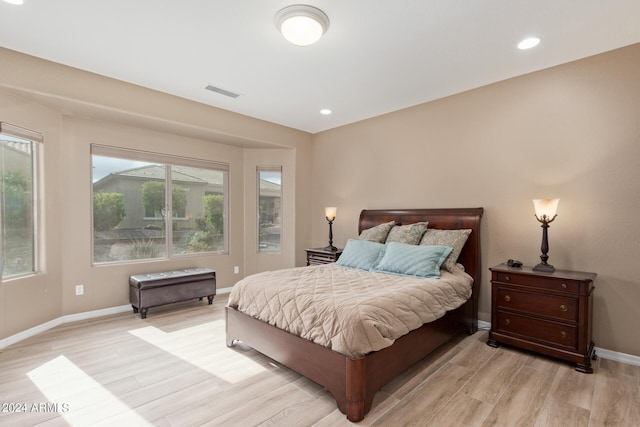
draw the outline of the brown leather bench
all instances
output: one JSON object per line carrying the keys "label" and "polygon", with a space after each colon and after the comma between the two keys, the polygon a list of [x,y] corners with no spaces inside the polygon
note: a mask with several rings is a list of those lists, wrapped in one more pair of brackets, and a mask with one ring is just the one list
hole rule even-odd
{"label": "brown leather bench", "polygon": [[130,300],[134,313],[140,313],[142,319],[146,318],[148,308],[187,300],[208,298],[208,304],[211,304],[216,293],[216,280],[214,271],[206,268],[196,268],[155,273],[135,275],[129,277],[130,291]]}

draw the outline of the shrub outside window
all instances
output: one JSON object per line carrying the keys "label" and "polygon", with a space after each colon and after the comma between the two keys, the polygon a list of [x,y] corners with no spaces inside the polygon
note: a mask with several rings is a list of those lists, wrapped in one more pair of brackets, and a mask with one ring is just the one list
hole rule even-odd
{"label": "shrub outside window", "polygon": [[1,191],[0,206],[0,277],[9,278],[27,274],[31,274],[37,271],[37,220],[36,188],[37,178],[36,157],[38,143],[42,143],[42,136],[34,132],[4,123],[0,123],[0,187]]}
{"label": "shrub outside window", "polygon": [[228,165],[213,162],[93,145],[92,149],[93,183],[93,263],[125,262],[139,260],[188,256],[200,254],[227,253],[227,237],[226,228]]}

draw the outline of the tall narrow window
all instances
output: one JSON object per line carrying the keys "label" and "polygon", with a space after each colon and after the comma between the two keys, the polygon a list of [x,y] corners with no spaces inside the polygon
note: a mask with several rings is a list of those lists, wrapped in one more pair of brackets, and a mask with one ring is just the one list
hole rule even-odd
{"label": "tall narrow window", "polygon": [[265,253],[279,253],[281,249],[282,203],[282,167],[258,167],[257,171],[258,191],[258,252]]}
{"label": "tall narrow window", "polygon": [[36,159],[37,143],[42,142],[42,135],[4,123],[0,123],[0,177],[1,181],[0,216],[0,258],[4,267],[0,272],[4,278],[32,273],[37,270],[36,256],[37,252],[36,211]]}
{"label": "tall narrow window", "polygon": [[228,165],[211,162],[101,146],[92,146],[93,180],[93,246],[95,263],[122,262],[145,259],[167,258],[205,253],[225,253],[227,249],[226,222]]}

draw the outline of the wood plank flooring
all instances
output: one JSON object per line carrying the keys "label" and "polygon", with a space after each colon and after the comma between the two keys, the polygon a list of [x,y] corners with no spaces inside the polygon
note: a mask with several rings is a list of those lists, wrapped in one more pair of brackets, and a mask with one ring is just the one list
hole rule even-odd
{"label": "wood plank flooring", "polygon": [[[240,343],[231,349],[225,346],[224,306],[227,295],[219,295],[212,306],[197,301],[150,309],[147,319],[126,313],[62,325],[0,351],[0,426],[335,426],[352,425],[337,409],[333,398],[319,386]],[[421,361],[393,381],[377,394],[372,410],[359,425],[368,426],[589,426],[640,426],[640,368],[604,359],[595,360],[595,374],[588,375],[575,372],[570,364],[506,347],[492,348],[486,345],[487,331],[481,331],[472,336],[455,339]]]}

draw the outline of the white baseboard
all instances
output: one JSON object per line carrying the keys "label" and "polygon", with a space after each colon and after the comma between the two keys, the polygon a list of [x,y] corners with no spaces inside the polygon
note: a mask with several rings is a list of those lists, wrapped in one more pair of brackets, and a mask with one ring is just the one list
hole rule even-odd
{"label": "white baseboard", "polygon": [[478,329],[486,330],[490,330],[491,326],[491,323],[480,320],[478,320]]}
{"label": "white baseboard", "polygon": [[636,366],[640,366],[640,357],[638,356],[613,351],[597,347],[595,347],[595,352],[597,357],[601,357],[607,359]]}
{"label": "white baseboard", "polygon": [[[636,366],[640,366],[640,357],[638,356],[613,351],[597,347],[595,347],[595,352],[597,357],[601,357],[606,359],[628,364]],[[478,320],[478,328],[484,330],[490,330],[492,324],[489,322]]]}
{"label": "white baseboard", "polygon": [[[132,311],[131,305],[125,305],[108,308],[62,316],[58,318],[36,326],[3,339],[0,339],[0,349],[2,349],[36,335],[63,324],[77,321],[86,320],[98,317]],[[216,295],[231,293],[232,287],[216,289]]]}
{"label": "white baseboard", "polygon": [[116,307],[85,312],[62,316],[58,318],[36,326],[1,340],[0,341],[0,349],[4,348],[11,345],[44,332],[48,330],[66,323],[95,318],[124,312],[131,311],[131,305],[125,305]]}

